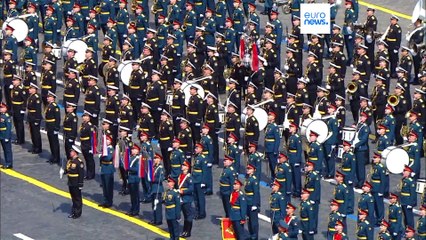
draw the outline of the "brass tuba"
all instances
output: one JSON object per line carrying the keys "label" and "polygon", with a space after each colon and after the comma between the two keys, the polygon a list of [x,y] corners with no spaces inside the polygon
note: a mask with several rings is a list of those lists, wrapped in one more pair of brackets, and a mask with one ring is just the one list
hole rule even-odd
{"label": "brass tuba", "polygon": [[394,94],[390,95],[387,99],[387,103],[392,106],[394,107],[398,105],[400,100],[399,96],[398,96]]}
{"label": "brass tuba", "polygon": [[411,130],[408,125],[402,125],[401,130],[400,128],[400,133],[401,137],[408,137],[409,134]]}
{"label": "brass tuba", "polygon": [[358,85],[357,83],[352,81],[353,82],[350,82],[347,86],[347,92],[351,94],[354,94],[358,89]]}

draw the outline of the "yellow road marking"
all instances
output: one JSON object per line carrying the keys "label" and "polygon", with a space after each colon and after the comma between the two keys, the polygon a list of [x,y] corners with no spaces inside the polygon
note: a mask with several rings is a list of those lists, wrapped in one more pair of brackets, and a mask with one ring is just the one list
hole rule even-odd
{"label": "yellow road marking", "polygon": [[[131,217],[121,212],[112,209],[99,207],[97,203],[83,198],[83,204],[87,206],[97,210],[117,217],[137,225],[157,234],[163,237],[169,238],[169,233],[155,226],[148,224],[148,223],[137,218]],[[47,191],[63,197],[70,199],[70,195],[69,193],[47,184],[34,178],[30,177],[18,172],[11,169],[0,169],[0,171],[10,176],[20,179]]]}
{"label": "yellow road marking", "polygon": [[381,6],[373,4],[363,1],[362,1],[357,2],[361,5],[374,8],[383,12],[393,15],[398,16],[398,17],[406,19],[411,20],[412,16],[411,15],[407,15],[400,12],[395,11]]}

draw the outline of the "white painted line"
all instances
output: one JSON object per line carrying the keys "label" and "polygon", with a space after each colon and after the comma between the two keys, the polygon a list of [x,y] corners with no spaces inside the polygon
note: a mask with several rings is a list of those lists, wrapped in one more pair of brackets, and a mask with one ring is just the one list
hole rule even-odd
{"label": "white painted line", "polygon": [[34,239],[25,235],[21,233],[16,233],[12,235],[14,235],[14,236],[20,239],[27,240],[34,240]]}
{"label": "white painted line", "polygon": [[[62,141],[64,140],[64,139],[63,135],[59,133],[58,135],[58,139]],[[75,140],[74,143],[75,145],[80,146],[81,146],[81,145],[80,141]],[[47,131],[45,130],[40,130],[40,132],[47,135]]]}
{"label": "white painted line", "polygon": [[261,220],[265,221],[269,223],[271,223],[271,219],[265,215],[258,213],[258,218]]}

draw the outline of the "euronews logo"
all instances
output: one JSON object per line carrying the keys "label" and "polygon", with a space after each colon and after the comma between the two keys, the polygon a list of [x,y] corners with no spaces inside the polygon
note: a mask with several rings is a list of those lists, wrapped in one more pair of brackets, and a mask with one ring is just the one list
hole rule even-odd
{"label": "euronews logo", "polygon": [[327,14],[324,12],[305,12],[304,17],[304,25],[327,25],[329,24],[327,20],[326,19]]}

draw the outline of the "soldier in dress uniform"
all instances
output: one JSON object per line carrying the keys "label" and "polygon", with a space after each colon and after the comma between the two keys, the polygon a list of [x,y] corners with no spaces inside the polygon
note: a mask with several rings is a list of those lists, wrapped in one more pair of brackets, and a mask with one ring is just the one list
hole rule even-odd
{"label": "soldier in dress uniform", "polygon": [[142,132],[144,132],[148,135],[150,139],[154,137],[155,137],[155,131],[154,120],[151,114],[151,107],[147,104],[143,102],[142,102],[140,110],[139,118],[137,122],[137,125],[138,135],[141,135]]}
{"label": "soldier in dress uniform", "polygon": [[[374,125],[375,123],[375,127],[377,130],[378,124],[378,123],[383,121],[384,117],[385,108],[387,103],[387,99],[388,93],[386,89],[386,87],[383,83],[385,79],[377,74],[376,79],[376,83],[370,96],[372,106]],[[378,139],[378,134],[376,134],[376,139]]]}
{"label": "soldier in dress uniform", "polygon": [[356,169],[355,167],[356,178],[358,182],[354,183],[354,188],[361,188],[364,183],[365,179],[365,170],[366,160],[369,159],[368,154],[369,156],[368,145],[368,138],[370,133],[370,129],[366,123],[368,119],[368,113],[362,112],[360,116],[360,119],[356,126],[357,133],[357,138],[352,143],[354,150],[356,162]]}
{"label": "soldier in dress uniform", "polygon": [[171,106],[168,107],[171,108],[171,112],[170,112],[173,118],[173,123],[175,135],[177,135],[180,129],[179,126],[179,117],[185,117],[186,115],[185,95],[184,94],[181,88],[182,82],[180,79],[175,78],[174,81],[173,86],[172,101]]}
{"label": "soldier in dress uniform", "polygon": [[359,108],[359,112],[358,114],[360,117],[361,113],[366,113],[368,117],[368,118],[365,123],[366,123],[368,127],[370,126],[373,120],[372,115],[372,111],[369,106],[371,105],[371,101],[369,98],[362,96],[361,95],[359,103],[360,107]]}
{"label": "soldier in dress uniform", "polygon": [[287,61],[285,62],[284,69],[285,70],[288,77],[286,80],[287,84],[287,91],[293,94],[296,94],[297,90],[297,80],[300,76],[300,74],[302,66],[301,61],[298,61],[295,54],[297,53],[297,49],[295,49],[291,47],[287,47],[286,53]]}
{"label": "soldier in dress uniform", "polygon": [[127,171],[128,177],[128,186],[130,194],[131,205],[130,209],[126,214],[130,216],[135,216],[139,215],[140,208],[139,193],[139,181],[140,183],[139,165],[143,163],[141,163],[140,148],[138,145],[134,144],[131,148],[131,154],[128,161],[129,161],[128,172]]}
{"label": "soldier in dress uniform", "polygon": [[190,90],[191,98],[190,96],[189,102],[187,108],[186,114],[188,118],[192,131],[194,138],[192,139],[193,143],[194,143],[200,140],[200,130],[202,118],[203,110],[203,101],[199,95],[197,91],[198,90],[195,86],[191,85]]}
{"label": "soldier in dress uniform", "polygon": [[174,138],[172,144],[172,149],[173,150],[169,151],[170,155],[169,157],[170,161],[170,167],[171,167],[169,176],[177,181],[178,178],[181,173],[181,166],[185,160],[186,157],[184,152],[180,148],[180,141],[178,138]]}
{"label": "soldier in dress uniform", "polygon": [[287,154],[292,171],[292,183],[293,187],[291,192],[293,193],[292,197],[299,197],[301,189],[301,165],[300,167],[302,156],[302,143],[301,138],[297,132],[298,126],[295,122],[290,122],[289,131],[290,134],[287,143],[288,148],[287,150]]}
{"label": "soldier in dress uniform", "polygon": [[119,118],[118,118],[117,122],[119,125],[129,129],[130,133],[132,132],[134,121],[133,113],[133,109],[129,95],[123,94],[120,103],[118,115]]}
{"label": "soldier in dress uniform", "polygon": [[275,168],[277,164],[278,155],[279,151],[280,143],[281,138],[280,137],[279,129],[276,123],[276,116],[275,112],[270,111],[268,114],[268,123],[265,130],[265,138],[264,143],[266,159],[268,160],[269,164],[269,171],[271,172],[271,176],[272,182],[275,178]]}
{"label": "soldier in dress uniform", "polygon": [[8,50],[4,50],[3,55],[3,85],[4,83],[3,88],[5,99],[7,106],[12,106],[11,103],[11,89],[13,77],[16,73],[15,64],[14,60],[12,60],[13,52]]}
{"label": "soldier in dress uniform", "polygon": [[161,163],[163,159],[161,155],[157,153],[157,154],[154,155],[153,160],[153,177],[150,182],[151,186],[150,192],[151,198],[152,199],[153,199],[152,205],[153,213],[153,218],[150,223],[157,226],[162,224],[163,215],[162,214],[162,209],[160,200],[161,200],[164,190],[162,181],[163,182],[165,180],[164,171],[163,165]]}
{"label": "soldier in dress uniform", "polygon": [[226,153],[229,157],[233,159],[233,163],[232,166],[236,173],[239,173],[240,167],[240,159],[241,153],[238,146],[238,138],[234,133],[230,133],[228,139],[227,137],[227,142],[224,146]]}
{"label": "soldier in dress uniform", "polygon": [[279,56],[274,47],[275,41],[271,39],[267,38],[266,40],[265,38],[265,49],[263,53],[263,59],[260,59],[263,61],[263,65],[265,68],[265,87],[272,89],[274,82],[274,78],[273,78],[275,67],[276,69],[279,65]]}
{"label": "soldier in dress uniform", "polygon": [[346,204],[345,202],[346,208],[346,210],[342,208],[341,207],[342,213],[345,211],[347,212],[343,214],[353,214],[354,212],[354,192],[353,187],[355,179],[355,172],[356,166],[355,157],[352,151],[351,150],[351,143],[346,141],[343,141],[343,150],[342,161],[340,169],[343,174],[344,180],[345,185],[348,186],[347,199]]}
{"label": "soldier in dress uniform", "polygon": [[23,48],[24,54],[23,59],[20,59],[21,61],[35,63],[33,64],[37,65],[37,54],[36,50],[33,45],[33,41],[34,41],[31,37],[27,36],[24,41],[24,50]]}
{"label": "soldier in dress uniform", "polygon": [[271,212],[270,211],[271,216],[272,230],[273,234],[279,233],[278,232],[278,227],[279,221],[283,219],[285,215],[286,205],[285,198],[279,190],[281,186],[281,185],[278,181],[274,181],[272,185],[272,190],[271,195],[269,199],[270,208]]}
{"label": "soldier in dress uniform", "polygon": [[11,103],[11,109],[16,136],[16,141],[15,139],[14,144],[21,145],[25,143],[24,119],[26,101],[27,99],[27,93],[21,83],[22,80],[20,76],[14,75],[13,77],[10,94],[11,98],[10,97]]}
{"label": "soldier in dress uniform", "polygon": [[67,158],[70,158],[70,151],[72,147],[77,136],[77,125],[78,119],[75,110],[77,107],[76,103],[67,102],[66,108],[66,112],[65,117],[63,121],[63,130],[64,146]]}
{"label": "soldier in dress uniform", "polygon": [[161,73],[156,70],[153,70],[152,73],[151,79],[151,83],[148,85],[146,95],[146,100],[151,108],[153,118],[154,122],[154,134],[157,135],[158,133],[160,121],[160,116],[162,111],[165,104],[165,95],[166,89],[160,80],[161,74]]}
{"label": "soldier in dress uniform", "polygon": [[126,39],[127,35],[127,26],[129,22],[129,14],[126,8],[127,2],[126,0],[120,0],[119,3],[119,8],[115,17],[115,19],[117,26],[116,31],[117,29],[117,33],[119,48],[121,49],[125,39]]}
{"label": "soldier in dress uniform", "polygon": [[[379,227],[381,219],[385,218],[384,217],[384,201],[383,203],[385,189],[386,177],[386,170],[381,161],[381,156],[379,153],[375,152],[373,156],[373,163],[371,167],[370,175],[370,179],[372,186],[372,190],[371,190],[374,200],[374,209],[376,222],[370,222],[374,225]],[[372,212],[369,213],[372,214]]]}
{"label": "soldier in dress uniform", "polygon": [[415,229],[413,227],[409,226],[407,226],[405,230],[405,239],[408,240],[415,240],[417,239]]}
{"label": "soldier in dress uniform", "polygon": [[[375,9],[371,7],[368,7],[366,11],[367,12],[367,16],[366,20],[363,25],[363,30],[365,42],[365,44],[368,48],[369,49],[368,54],[369,59],[372,60],[374,59],[374,53],[375,41],[374,32],[377,31],[377,21],[378,23],[377,17],[373,14],[375,13]],[[371,62],[371,70],[374,67],[373,62]]]}
{"label": "soldier in dress uniform", "polygon": [[107,135],[105,139],[105,145],[104,147],[108,148],[102,150],[103,154],[99,157],[100,163],[100,172],[102,184],[103,195],[103,199],[102,203],[97,206],[104,208],[108,208],[112,206],[113,200],[113,195],[114,175],[115,169],[113,163],[114,148],[112,145],[112,138]]}
{"label": "soldier in dress uniform", "polygon": [[404,225],[414,227],[414,222],[413,209],[417,204],[417,195],[415,190],[416,186],[415,182],[411,176],[413,172],[414,172],[412,168],[406,165],[404,168],[403,173],[403,177],[400,184],[400,201],[404,218]]}
{"label": "soldier in dress uniform", "polygon": [[292,170],[290,165],[288,162],[288,156],[281,152],[278,156],[278,162],[274,170],[275,180],[279,182],[281,184],[280,191],[284,197],[286,203],[291,202],[292,184],[293,181],[292,176]]}
{"label": "soldier in dress uniform", "polygon": [[401,38],[402,32],[401,28],[398,24],[399,19],[396,15],[392,15],[390,19],[390,24],[388,27],[389,31],[387,31],[387,34],[385,40],[387,44],[389,47],[389,56],[391,65],[390,67],[391,75],[394,79],[396,77],[396,73],[395,70],[397,66],[398,62],[398,54],[401,43]]}
{"label": "soldier in dress uniform", "polygon": [[184,161],[181,168],[182,172],[178,178],[178,190],[180,194],[181,198],[181,209],[184,216],[184,222],[183,231],[180,237],[184,237],[187,238],[191,236],[192,225],[194,214],[192,206],[192,202],[194,201],[194,185],[191,174],[189,172],[191,165],[188,161]]}
{"label": "soldier in dress uniform", "polygon": [[93,48],[87,48],[85,56],[84,65],[84,67],[82,71],[81,70],[82,80],[82,87],[85,92],[88,87],[88,83],[90,76],[94,76],[94,77],[98,76],[98,72],[96,62],[93,57],[96,52],[95,52]]}
{"label": "soldier in dress uniform", "polygon": [[385,60],[385,63],[390,63],[389,60],[389,54],[387,49],[388,45],[385,41],[378,40],[377,42],[378,50],[375,55],[374,61],[374,70],[372,71],[374,74],[378,74],[379,71],[382,67],[378,64],[380,64],[380,61]]}
{"label": "soldier in dress uniform", "polygon": [[321,176],[323,173],[324,153],[324,150],[321,144],[317,141],[319,134],[316,132],[311,130],[309,137],[310,146],[309,147],[308,157],[309,161],[313,161],[315,164],[315,171],[317,171]]}
{"label": "soldier in dress uniform", "polygon": [[402,219],[403,215],[402,212],[402,208],[400,204],[398,199],[399,199],[398,195],[394,194],[395,193],[390,193],[389,201],[388,216],[388,223],[389,221],[390,225],[388,228],[391,235],[392,235],[393,239],[401,239],[401,237],[403,230]]}
{"label": "soldier in dress uniform", "polygon": [[85,160],[87,169],[86,170],[86,174],[85,179],[89,180],[94,179],[95,175],[95,163],[93,158],[93,154],[97,154],[93,152],[94,148],[92,141],[94,140],[95,134],[94,134],[96,130],[92,123],[90,121],[93,116],[91,112],[85,111],[83,114],[82,118],[82,122],[79,131],[80,135],[80,139],[83,156]]}
{"label": "soldier in dress uniform", "polygon": [[394,109],[394,107],[388,104],[387,104],[385,108],[385,113],[384,118],[382,124],[387,127],[386,133],[388,137],[391,144],[394,142],[395,138],[395,131],[396,121],[393,115]]}
{"label": "soldier in dress uniform", "polygon": [[360,74],[360,78],[364,84],[368,85],[371,73],[371,61],[368,56],[367,53],[368,47],[362,44],[359,44],[356,49],[358,56],[356,61],[353,65],[357,70]]}
{"label": "soldier in dress uniform", "polygon": [[168,177],[167,182],[167,186],[168,188],[163,195],[162,203],[165,205],[165,215],[168,227],[168,230],[170,234],[170,239],[175,240],[179,239],[179,225],[178,221],[180,220],[181,216],[181,201],[179,191],[175,187],[178,181],[171,177]]}
{"label": "soldier in dress uniform", "polygon": [[13,168],[13,155],[11,142],[12,132],[12,121],[10,116],[8,112],[7,111],[7,105],[3,103],[0,103],[0,143],[1,143],[4,154],[4,161],[1,161],[0,164],[3,169],[9,169]]}
{"label": "soldier in dress uniform", "polygon": [[40,78],[41,90],[41,95],[44,106],[46,106],[47,102],[46,98],[47,98],[48,91],[55,93],[57,84],[56,83],[56,77],[54,72],[52,68],[55,64],[53,61],[46,59],[43,62],[43,69],[42,74]]}
{"label": "soldier in dress uniform", "polygon": [[229,156],[225,155],[224,158],[223,163],[224,167],[220,176],[219,181],[219,190],[222,202],[226,217],[229,217],[230,209],[231,208],[229,200],[232,193],[232,185],[236,178],[237,179],[238,179],[237,172],[235,172],[235,170],[233,166],[233,158]]}
{"label": "soldier in dress uniform", "polygon": [[390,225],[387,221],[383,219],[383,220],[380,221],[380,228],[379,233],[378,235],[379,239],[384,240],[389,240],[393,239],[391,235],[388,230],[388,229]]}
{"label": "soldier in dress uniform", "polygon": [[355,32],[353,28],[353,23],[357,21],[356,20],[357,17],[353,8],[353,2],[351,1],[345,1],[345,13],[343,29],[344,40],[348,58],[347,67],[351,63],[354,56],[353,55],[354,40]]}
{"label": "soldier in dress uniform", "polygon": [[426,110],[425,97],[426,93],[422,90],[418,88],[415,88],[415,91],[413,95],[413,104],[412,109],[413,111],[418,113],[418,119],[420,124],[423,125],[426,123]]}
{"label": "soldier in dress uniform", "polygon": [[259,179],[261,179],[262,168],[262,164],[261,163],[262,159],[260,154],[257,150],[257,144],[253,142],[249,142],[248,145],[248,157],[247,164],[251,164],[255,166],[256,167],[255,176]]}
{"label": "soldier in dress uniform", "polygon": [[174,137],[174,133],[173,124],[171,121],[171,117],[170,113],[165,110],[164,109],[160,116],[161,122],[159,128],[159,136],[161,153],[163,158],[163,162],[165,170],[165,176],[169,176],[171,172],[170,153],[173,149],[172,148],[172,141]]}
{"label": "soldier in dress uniform", "polygon": [[245,134],[244,139],[245,149],[247,149],[248,143],[252,142],[257,143],[259,138],[259,125],[258,121],[254,115],[253,116],[254,110],[253,106],[248,106],[247,109],[247,117],[245,125]]}
{"label": "soldier in dress uniform", "polygon": [[214,94],[208,93],[205,99],[206,99],[207,106],[205,114],[205,123],[209,128],[210,130],[208,134],[210,137],[212,141],[213,147],[211,155],[212,159],[211,158],[212,164],[219,164],[219,155],[218,157],[219,149],[218,136],[217,132],[219,132],[221,125],[219,118],[218,109],[217,105],[216,104],[217,98]]}
{"label": "soldier in dress uniform", "polygon": [[[396,122],[395,129],[401,129],[401,127],[406,125],[406,121],[405,116],[406,112],[410,109],[404,96],[404,94],[405,88],[401,85],[397,83],[397,84],[394,91],[395,94],[399,100],[397,105],[395,107],[394,105],[395,112],[394,110],[395,122]],[[395,139],[396,144],[399,145],[403,143],[403,139],[401,135],[400,134],[396,134]]]}
{"label": "soldier in dress uniform", "polygon": [[247,107],[249,105],[253,105],[257,104],[257,100],[256,93],[257,87],[253,82],[249,82],[247,88],[247,94],[246,92],[244,103],[245,101]]}
{"label": "soldier in dress uniform", "polygon": [[362,192],[363,191],[358,202],[358,218],[360,218],[360,211],[365,211],[369,213],[370,214],[366,217],[371,227],[374,227],[376,221],[374,215],[374,199],[371,193],[372,188],[372,184],[367,181],[363,184],[362,188]]}
{"label": "soldier in dress uniform", "polygon": [[370,214],[372,214],[372,213],[365,210],[360,209],[358,212],[359,213],[358,218],[358,223],[356,235],[357,235],[357,239],[373,239],[374,233],[374,229],[370,222],[367,219]]}
{"label": "soldier in dress uniform", "polygon": [[78,104],[80,96],[80,83],[78,79],[77,78],[78,70],[71,68],[70,68],[68,72],[68,76],[64,84],[63,102],[66,103],[66,102]]}
{"label": "soldier in dress uniform", "polygon": [[276,119],[278,123],[282,123],[284,121],[286,105],[287,93],[286,80],[283,75],[284,75],[280,70],[276,68],[274,72],[274,78],[275,82],[272,89],[273,91],[273,97],[274,101],[277,106],[275,109],[275,113],[277,114],[277,119]]}
{"label": "soldier in dress uniform", "polygon": [[405,91],[404,92],[404,96],[407,101],[408,106],[411,106],[411,98],[410,87],[409,78],[410,72],[406,69],[401,66],[400,66],[396,68],[397,76],[397,83],[404,87]]}
{"label": "soldier in dress uniform", "polygon": [[195,34],[195,29],[198,24],[198,17],[193,9],[194,5],[194,3],[188,1],[185,3],[186,9],[186,13],[183,21],[183,25],[182,27],[185,33],[185,38],[187,42],[188,43],[193,41]]}
{"label": "soldier in dress uniform", "polygon": [[256,168],[254,165],[248,164],[246,170],[246,174],[247,172],[245,183],[244,191],[246,196],[247,204],[248,226],[249,234],[251,239],[257,239],[259,230],[258,215],[259,210],[260,206],[260,200],[259,181],[254,174]]}
{"label": "soldier in dress uniform", "polygon": [[344,219],[341,214],[340,211],[340,204],[334,199],[333,198],[330,202],[330,209],[331,211],[329,215],[328,229],[327,232],[327,240],[332,240],[336,239],[334,238],[335,234],[339,231],[336,230],[336,226],[339,222],[344,223]]}
{"label": "soldier in dress uniform", "polygon": [[334,175],[335,171],[336,155],[339,141],[338,139],[339,129],[338,122],[335,116],[335,111],[337,110],[337,106],[333,103],[330,103],[327,108],[327,112],[330,117],[326,121],[327,126],[329,131],[328,134],[328,139],[325,141],[323,146],[324,150],[325,163],[326,169],[325,174],[325,178],[329,178],[332,179]]}
{"label": "soldier in dress uniform", "polygon": [[100,90],[98,86],[97,85],[98,78],[94,76],[90,75],[89,76],[88,86],[85,92],[86,94],[84,102],[84,110],[90,112],[92,115],[91,122],[94,126],[98,126],[99,121],[100,105]]}
{"label": "soldier in dress uniform", "polygon": [[233,184],[233,191],[231,194],[229,202],[230,202],[230,220],[231,220],[235,235],[238,240],[246,239],[244,229],[244,225],[246,222],[246,218],[247,202],[245,196],[245,195],[241,190],[242,186],[243,188],[243,183],[237,179],[236,178]]}
{"label": "soldier in dress uniform", "polygon": [[235,111],[239,108],[233,102],[229,101],[228,103],[226,116],[225,117],[225,137],[227,140],[229,136],[232,132],[239,140],[240,136],[240,130],[241,124],[240,115]]}
{"label": "soldier in dress uniform", "polygon": [[409,76],[411,73],[412,69],[413,61],[410,55],[410,51],[412,51],[411,49],[405,46],[402,46],[401,49],[401,57],[399,60],[399,67],[401,67],[406,70],[407,70]]}
{"label": "soldier in dress uniform", "polygon": [[301,194],[300,213],[300,218],[302,234],[302,238],[305,240],[313,240],[314,238],[314,234],[316,233],[315,218],[314,213],[315,215],[314,207],[315,209],[315,202],[311,202],[310,197],[310,193],[307,189],[303,189]]}
{"label": "soldier in dress uniform", "polygon": [[59,141],[58,136],[60,128],[60,117],[61,119],[59,107],[55,101],[56,97],[54,93],[49,91],[47,96],[47,100],[48,104],[45,110],[45,115],[46,129],[50,147],[51,155],[48,161],[51,164],[55,163],[60,165],[60,156]]}
{"label": "soldier in dress uniform", "polygon": [[31,149],[27,150],[33,154],[37,154],[42,152],[42,142],[40,132],[40,125],[42,118],[42,111],[41,104],[42,106],[41,98],[38,92],[39,87],[35,83],[30,83],[30,87],[28,91],[28,98],[26,102],[27,114],[27,121],[29,125],[31,137],[32,145]]}
{"label": "soldier in dress uniform", "polygon": [[327,109],[330,102],[327,96],[328,96],[329,92],[328,90],[320,86],[317,86],[316,95],[317,95],[314,106],[315,108],[314,116],[315,115],[321,116],[321,117],[326,115],[328,111]]}
{"label": "soldier in dress uniform", "polygon": [[82,213],[82,205],[83,207],[81,191],[83,187],[84,169],[84,162],[79,158],[78,154],[81,154],[81,150],[77,146],[73,145],[71,149],[69,154],[70,156],[67,161],[66,168],[64,172],[68,175],[68,186],[72,201],[72,206],[71,213],[68,218],[76,219],[80,217]]}
{"label": "soldier in dress uniform", "polygon": [[194,187],[194,192],[195,214],[194,219],[198,220],[206,218],[205,194],[205,190],[207,186],[208,177],[207,176],[207,170],[208,158],[203,152],[203,146],[200,142],[195,145],[195,155],[193,156],[192,175]]}
{"label": "soldier in dress uniform", "polygon": [[322,72],[320,71],[320,67],[317,62],[318,56],[314,53],[313,52],[309,52],[308,57],[308,63],[305,69],[305,73],[304,75],[307,86],[308,96],[309,94],[309,99],[308,103],[313,106],[316,98],[316,94],[315,93],[317,89],[317,86],[321,86],[322,76]]}
{"label": "soldier in dress uniform", "polygon": [[186,118],[180,117],[180,129],[178,136],[179,141],[180,139],[180,146],[183,152],[185,153],[186,159],[190,159],[192,155],[193,145],[193,134],[191,128],[189,127],[190,123]]}
{"label": "soldier in dress uniform", "polygon": [[316,234],[316,232],[318,224],[318,217],[320,201],[321,191],[320,174],[316,171],[314,170],[315,166],[318,163],[315,163],[311,161],[307,161],[305,166],[306,178],[305,176],[304,189],[305,189],[310,192],[310,195],[309,200],[314,203],[313,204],[313,208],[315,218],[311,219],[311,221],[314,221],[315,230],[314,230]]}

